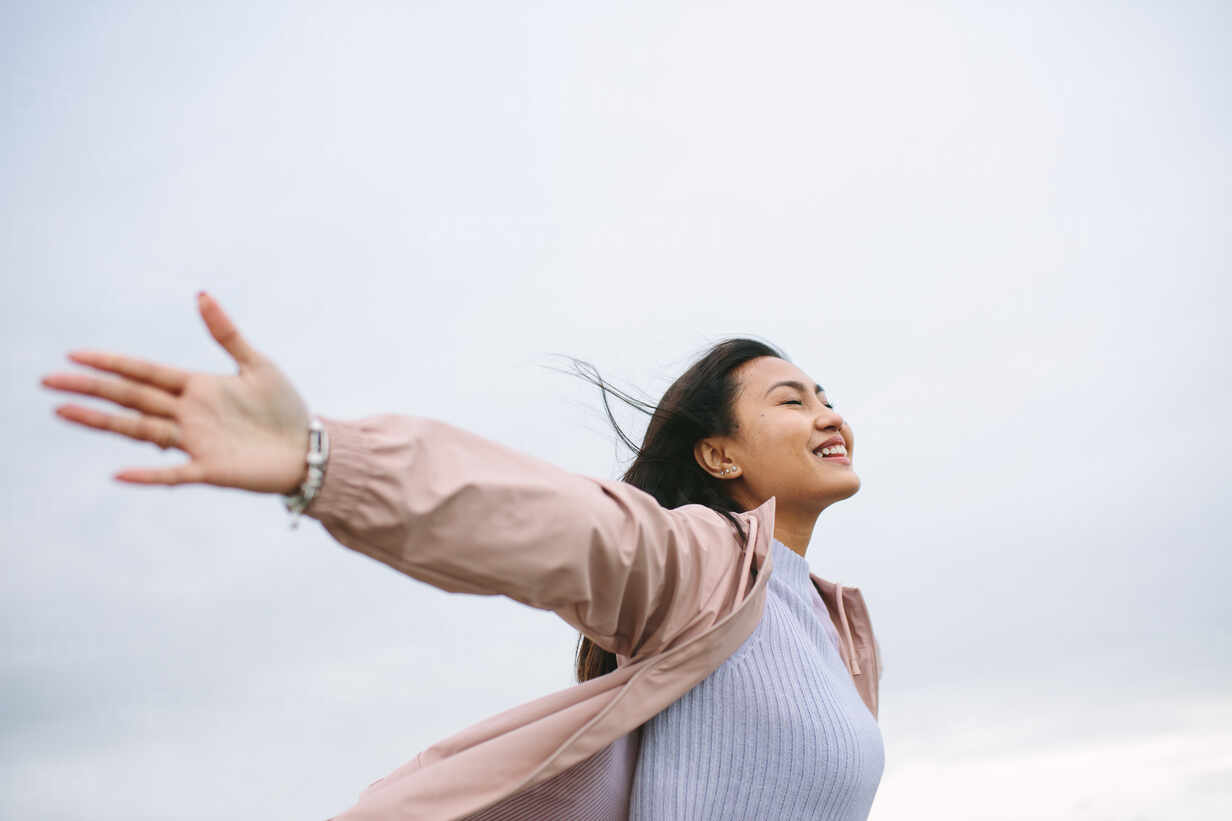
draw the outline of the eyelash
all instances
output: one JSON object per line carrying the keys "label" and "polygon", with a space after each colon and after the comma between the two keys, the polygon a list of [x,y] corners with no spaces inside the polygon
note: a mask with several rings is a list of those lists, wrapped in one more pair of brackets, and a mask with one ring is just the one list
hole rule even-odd
{"label": "eyelash", "polygon": [[[796,400],[789,400],[779,404],[785,405],[790,404],[803,405],[802,401]],[[822,403],[828,408],[833,409],[833,405],[829,403]]]}

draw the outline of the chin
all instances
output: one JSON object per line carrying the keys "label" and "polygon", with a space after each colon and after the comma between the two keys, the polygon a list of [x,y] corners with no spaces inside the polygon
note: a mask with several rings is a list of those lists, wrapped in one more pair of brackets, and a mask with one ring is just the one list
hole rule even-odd
{"label": "chin", "polygon": [[857,474],[851,473],[848,481],[841,484],[836,482],[827,489],[827,496],[828,504],[849,498],[857,493],[861,486],[861,482]]}

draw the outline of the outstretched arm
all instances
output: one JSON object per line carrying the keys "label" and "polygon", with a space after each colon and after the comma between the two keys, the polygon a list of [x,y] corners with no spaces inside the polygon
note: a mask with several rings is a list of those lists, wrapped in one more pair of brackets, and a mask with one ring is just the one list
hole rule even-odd
{"label": "outstretched arm", "polygon": [[[402,415],[381,415],[350,422],[324,418],[332,446],[322,489],[307,510],[342,544],[447,591],[504,595],[531,606],[551,610],[606,649],[630,657],[654,651],[708,627],[721,612],[742,547],[735,529],[719,514],[698,505],[666,511],[652,497],[627,484],[579,476],[441,422]],[[197,306],[210,333],[237,363],[237,374],[204,374],[107,352],[77,351],[69,359],[118,376],[117,380],[84,373],[53,373],[41,380],[45,387],[106,399],[138,412],[137,416],[106,413],[75,405],[58,406],[57,414],[74,423],[185,451],[191,460],[175,467],[123,469],[115,477],[127,483],[169,485],[198,483],[270,493],[290,493],[304,480],[309,416],[306,404],[274,363],[249,345],[215,301],[201,293]]]}

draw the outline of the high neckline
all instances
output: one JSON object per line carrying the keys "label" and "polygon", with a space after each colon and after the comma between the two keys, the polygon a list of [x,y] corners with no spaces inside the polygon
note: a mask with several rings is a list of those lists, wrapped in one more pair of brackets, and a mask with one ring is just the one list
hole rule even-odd
{"label": "high neckline", "polygon": [[806,558],[797,553],[777,539],[772,539],[774,567],[772,578],[781,580],[795,590],[808,595],[814,588],[811,579],[811,570]]}

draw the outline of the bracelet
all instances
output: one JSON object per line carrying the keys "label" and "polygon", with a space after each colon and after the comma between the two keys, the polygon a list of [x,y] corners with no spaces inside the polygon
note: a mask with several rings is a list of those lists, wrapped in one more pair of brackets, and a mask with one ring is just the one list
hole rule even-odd
{"label": "bracelet", "polygon": [[309,427],[309,445],[306,457],[308,468],[308,476],[295,494],[282,494],[283,503],[291,516],[290,529],[297,529],[299,519],[301,515],[318,493],[322,485],[329,453],[329,438],[321,421],[314,417]]}

